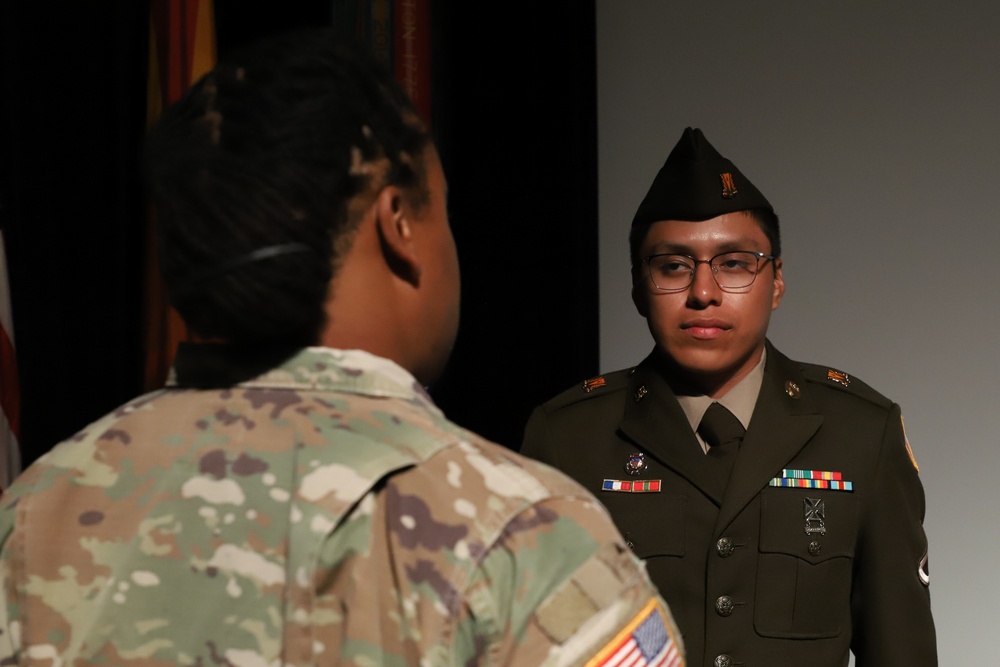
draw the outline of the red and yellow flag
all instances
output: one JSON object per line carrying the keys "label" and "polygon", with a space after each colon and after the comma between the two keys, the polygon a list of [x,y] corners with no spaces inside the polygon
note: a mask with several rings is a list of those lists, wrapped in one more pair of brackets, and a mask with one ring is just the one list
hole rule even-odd
{"label": "red and yellow flag", "polygon": [[[213,0],[151,0],[149,70],[147,105],[147,124],[154,123],[164,108],[180,99],[190,86],[214,66],[216,59],[216,40]],[[178,343],[186,337],[186,330],[178,314],[170,306],[165,286],[160,275],[156,252],[155,235],[150,223],[147,246],[146,333],[146,362],[144,381],[147,391],[162,386],[172,361]]]}
{"label": "red and yellow flag", "polygon": [[21,454],[19,440],[20,392],[15,352],[12,313],[7,279],[8,275],[2,229],[0,229],[0,490],[5,489],[21,470]]}

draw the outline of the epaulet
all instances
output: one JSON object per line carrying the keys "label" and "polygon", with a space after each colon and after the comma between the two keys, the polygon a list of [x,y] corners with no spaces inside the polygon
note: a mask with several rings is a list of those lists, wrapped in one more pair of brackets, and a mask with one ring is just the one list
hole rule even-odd
{"label": "epaulet", "polygon": [[892,401],[858,378],[847,373],[827,366],[814,364],[800,363],[801,372],[807,381],[846,392],[885,408],[891,407]]}
{"label": "epaulet", "polygon": [[604,396],[619,390],[627,388],[629,384],[629,378],[634,370],[630,368],[592,377],[576,384],[565,390],[543,404],[544,410],[550,413],[576,403]]}

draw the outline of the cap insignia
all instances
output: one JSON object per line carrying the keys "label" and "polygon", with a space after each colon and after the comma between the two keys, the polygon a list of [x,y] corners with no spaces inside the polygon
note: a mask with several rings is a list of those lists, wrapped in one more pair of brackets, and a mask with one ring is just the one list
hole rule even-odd
{"label": "cap insignia", "polygon": [[722,185],[722,197],[726,199],[734,198],[738,192],[733,180],[732,173],[727,172],[720,174]]}

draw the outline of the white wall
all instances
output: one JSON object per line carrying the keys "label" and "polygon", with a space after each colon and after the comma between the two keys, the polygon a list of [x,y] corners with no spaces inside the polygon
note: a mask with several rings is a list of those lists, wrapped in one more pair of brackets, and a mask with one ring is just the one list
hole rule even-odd
{"label": "white wall", "polygon": [[1000,596],[1000,399],[1000,84],[1000,4],[989,0],[875,2],[597,0],[601,319],[601,367],[606,370],[633,365],[651,349],[651,338],[629,299],[627,235],[631,217],[667,154],[688,124],[702,129],[709,140],[764,192],[781,216],[787,295],[772,321],[771,340],[791,357],[834,366],[862,378],[902,405],[908,434],[920,466],[929,506],[925,523],[931,546],[932,597],[942,667],[994,663]]}

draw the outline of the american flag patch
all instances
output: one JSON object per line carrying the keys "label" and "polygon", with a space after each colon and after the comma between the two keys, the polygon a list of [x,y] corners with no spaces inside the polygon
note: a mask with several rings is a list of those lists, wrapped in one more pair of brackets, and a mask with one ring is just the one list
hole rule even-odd
{"label": "american flag patch", "polygon": [[660,492],[661,488],[662,480],[624,480],[604,479],[602,485],[601,490],[606,491],[629,492],[633,493],[652,492]]}
{"label": "american flag patch", "polygon": [[585,667],[678,667],[683,664],[679,646],[672,636],[665,617],[665,613],[659,601],[653,598],[628,625],[591,660],[587,663]]}

